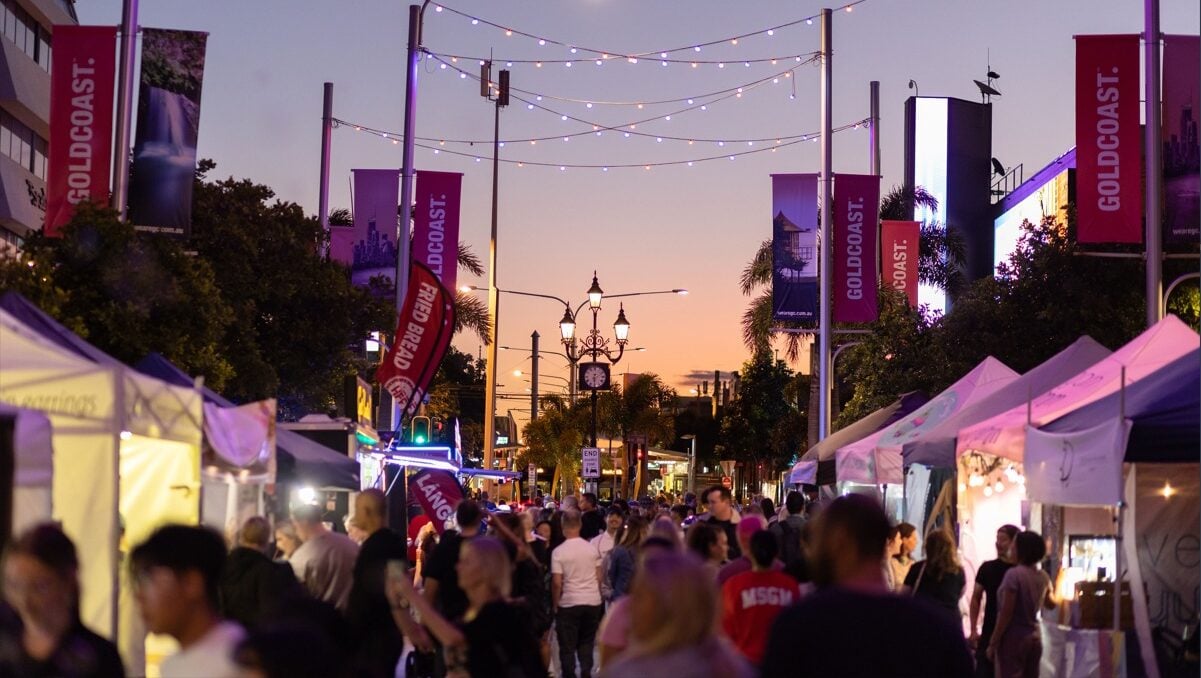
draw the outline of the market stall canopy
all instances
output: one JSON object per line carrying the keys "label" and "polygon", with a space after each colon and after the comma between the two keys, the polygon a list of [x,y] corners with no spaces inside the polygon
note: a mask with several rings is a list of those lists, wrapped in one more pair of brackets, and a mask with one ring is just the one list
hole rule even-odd
{"label": "market stall canopy", "polygon": [[1088,336],[1083,336],[1057,354],[986,397],[964,408],[903,446],[904,466],[917,463],[932,467],[949,468],[955,466],[955,448],[958,431],[967,426],[987,419],[1024,403],[1032,397],[1037,397],[1108,356],[1111,352]]}
{"label": "market stall canopy", "polygon": [[924,393],[916,391],[903,394],[894,402],[878,410],[835,432],[806,451],[790,472],[789,483],[830,484],[834,482],[834,459],[836,450],[841,446],[862,438],[888,426],[929,401],[928,396]]}
{"label": "market stall canopy", "polygon": [[1123,458],[1128,462],[1197,462],[1201,443],[1201,349],[1195,349],[1128,386],[1123,393],[1115,392],[1067,414],[1042,427],[1043,432],[1064,433],[1089,430],[1117,417],[1122,409],[1133,425]]}
{"label": "market stall canopy", "polygon": [[[45,339],[68,351],[95,363],[108,365],[122,364],[111,356],[92,345],[65,327],[19,293],[10,291],[0,295],[0,307],[25,326],[29,328]],[[191,387],[191,381],[186,386]]]}
{"label": "market stall canopy", "polygon": [[1130,386],[1168,364],[1196,349],[1201,341],[1201,337],[1174,315],[1169,315],[1106,358],[1029,402],[1020,404],[987,420],[961,429],[957,437],[956,452],[957,457],[970,452],[981,452],[1019,461],[1023,460],[1026,423],[1041,427],[1087,405],[1119,391],[1124,367],[1126,385]]}
{"label": "market stall canopy", "polygon": [[836,453],[837,477],[839,481],[854,481],[868,483],[903,484],[903,462],[901,454],[903,445],[916,439],[963,409],[985,398],[1018,378],[1018,374],[990,355],[969,372],[934,398],[894,423],[858,441],[839,448]]}
{"label": "market stall canopy", "polygon": [[[360,489],[359,478],[360,470],[358,462],[292,431],[276,426],[277,470],[277,483],[306,483],[314,486],[353,490]],[[193,379],[160,354],[151,353],[135,366],[139,371],[173,383],[193,383]],[[206,403],[223,408],[236,408],[236,404],[202,385],[201,390]]]}

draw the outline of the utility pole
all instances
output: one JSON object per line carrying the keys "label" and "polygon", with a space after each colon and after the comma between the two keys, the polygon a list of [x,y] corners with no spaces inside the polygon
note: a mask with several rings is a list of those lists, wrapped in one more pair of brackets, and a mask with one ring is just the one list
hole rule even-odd
{"label": "utility pole", "polygon": [[533,421],[537,419],[538,414],[539,388],[538,384],[539,378],[539,333],[535,330],[531,335],[531,415],[530,420]]}
{"label": "utility pole", "polygon": [[325,238],[324,254],[328,258],[330,243],[329,203],[329,180],[333,122],[333,83],[325,81],[323,89],[323,103],[320,170],[319,187],[319,201],[318,214]]}
{"label": "utility pole", "polygon": [[831,302],[830,286],[831,280],[830,260],[832,225],[832,115],[832,12],[828,7],[821,11],[821,91],[821,135],[820,150],[822,161],[820,180],[820,194],[819,282],[819,398],[818,441],[823,440],[828,436],[831,422],[830,412]]}
{"label": "utility pole", "polygon": [[[499,310],[499,293],[497,277],[498,247],[498,187],[499,165],[499,119],[501,108],[509,104],[509,71],[501,70],[499,83],[496,88],[494,122],[493,167],[488,298],[490,323],[486,377],[484,417],[484,468],[491,470],[495,453],[495,419]],[[489,82],[481,93],[491,99],[492,88]],[[490,80],[490,62],[485,67],[486,80]]]}
{"label": "utility pole", "polygon": [[1163,316],[1162,277],[1163,250],[1162,245],[1162,219],[1160,202],[1162,169],[1160,72],[1161,68],[1159,10],[1159,0],[1145,0],[1145,127],[1146,189],[1145,193],[1146,263],[1146,318],[1148,327],[1157,323]]}
{"label": "utility pole", "polygon": [[131,110],[133,94],[133,67],[138,27],[138,0],[124,0],[120,46],[119,82],[118,89],[116,131],[113,164],[113,181],[112,206],[118,213],[122,221],[126,220],[127,212],[130,155],[131,149]]}

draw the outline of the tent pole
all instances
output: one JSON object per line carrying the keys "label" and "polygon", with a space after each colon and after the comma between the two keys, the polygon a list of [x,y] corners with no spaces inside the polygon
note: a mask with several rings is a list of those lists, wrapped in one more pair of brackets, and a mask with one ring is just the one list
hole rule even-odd
{"label": "tent pole", "polygon": [[[1119,632],[1121,628],[1121,604],[1122,554],[1123,532],[1122,510],[1124,501],[1120,501],[1117,505],[1114,512],[1116,524],[1115,557],[1115,573],[1113,611],[1113,629]],[[1126,367],[1122,365],[1120,375],[1119,408],[1120,421],[1124,427],[1125,408]],[[1132,596],[1136,593],[1132,590]]]}

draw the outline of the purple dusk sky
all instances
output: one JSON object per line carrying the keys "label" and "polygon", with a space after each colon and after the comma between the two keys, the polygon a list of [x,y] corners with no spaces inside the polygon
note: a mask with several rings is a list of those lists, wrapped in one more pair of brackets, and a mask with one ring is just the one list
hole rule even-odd
{"label": "purple dusk sky", "polygon": [[[728,38],[815,15],[823,8],[818,2],[683,0],[451,0],[448,7],[553,41],[628,54],[683,48],[671,58],[725,60],[725,65],[662,64],[657,59],[512,65],[512,87],[548,96],[538,102],[557,113],[530,110],[518,100],[501,114],[501,139],[556,137],[593,129],[561,113],[609,127],[655,117],[636,129],[654,136],[626,138],[619,132],[507,144],[501,157],[554,166],[501,164],[499,287],[583,300],[595,268],[607,293],[688,287],[692,294],[626,299],[632,344],[649,350],[627,355],[617,371],[653,371],[684,392],[701,379],[692,373],[736,370],[748,356],[741,342],[740,318],[748,302],[738,289],[738,274],[770,230],[770,173],[819,171],[818,144],[807,142],[728,160],[725,154],[774,146],[775,139],[819,130],[819,68],[790,58],[819,50],[818,20],[729,43]],[[140,25],[210,32],[198,153],[217,162],[216,176],[250,177],[313,213],[317,211],[322,82],[335,83],[335,117],[376,128],[402,128],[407,3],[397,1],[207,0],[200,2],[142,2]],[[869,80],[881,81],[883,189],[903,181],[903,104],[912,78],[922,94],[975,100],[988,66],[1001,75],[994,104],[993,154],[1008,167],[1023,163],[1028,176],[1074,144],[1073,34],[1142,33],[1144,3],[1131,0],[1017,0],[1001,2],[868,0],[833,15],[834,126],[867,118]],[[451,139],[491,140],[493,107],[479,96],[479,84],[427,60],[420,74],[417,136],[448,140],[443,148],[480,156],[480,161],[417,149],[417,168],[464,172],[462,237],[486,261],[489,247],[491,144],[452,144]],[[423,42],[432,52],[507,59],[581,59],[587,54],[506,32],[430,7]],[[344,126],[334,132],[330,206],[348,207],[351,168],[400,167],[401,146]],[[503,296],[500,317],[501,345],[528,346],[532,330],[541,333],[543,348],[558,350],[560,308],[546,300]],[[868,132],[856,128],[834,135],[834,172],[868,171]],[[686,103],[638,107],[599,104],[685,98],[736,87],[780,73],[781,77],[700,110],[677,113]],[[1199,33],[1197,0],[1164,0],[1160,7],[1163,33]],[[119,24],[121,0],[96,0],[76,6],[83,24]],[[526,386],[511,371],[528,367],[528,353],[500,352],[502,391],[521,392]],[[648,169],[559,169],[557,165],[667,162],[712,157],[719,160]],[[609,336],[617,308],[606,303],[599,322]],[[544,374],[565,378],[562,358],[543,363]],[[462,336],[455,345],[474,354],[481,349],[475,337]],[[461,58],[457,65],[478,74],[478,62]],[[561,389],[561,379],[543,382],[542,391]],[[788,56],[774,65],[744,60]],[[691,46],[725,38],[726,42],[696,51]],[[498,409],[529,407],[508,399]]]}

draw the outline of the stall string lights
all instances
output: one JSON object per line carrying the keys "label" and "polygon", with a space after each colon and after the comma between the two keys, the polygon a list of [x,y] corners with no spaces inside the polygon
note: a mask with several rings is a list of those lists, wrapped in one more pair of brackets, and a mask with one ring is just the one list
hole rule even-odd
{"label": "stall string lights", "polygon": [[[561,163],[500,158],[499,162],[523,167],[527,165],[539,167],[557,167],[561,172],[570,169],[599,169],[606,172],[610,169],[641,168],[648,170],[657,167],[676,166],[685,165],[690,167],[697,163],[726,159],[732,161],[739,157],[766,152],[775,152],[780,149],[807,141],[816,142],[820,137],[814,134],[748,150],[673,161],[622,163]],[[398,145],[403,136],[399,134],[384,131],[339,119],[334,119],[335,128],[350,127],[355,131],[370,134]],[[431,151],[436,155],[441,153],[473,159],[477,163],[482,161],[482,157],[475,154],[448,149],[415,140],[414,146]],[[867,127],[870,123],[870,117],[837,127],[831,130],[835,133]]]}
{"label": "stall string lights", "polygon": [[975,453],[970,453],[960,457],[960,464],[968,477],[967,483],[959,483],[958,488],[960,495],[971,489],[979,489],[985,497],[1005,491],[1007,487],[1024,486],[1026,481],[1025,477],[1013,464],[1002,458],[982,455]]}
{"label": "stall string lights", "polygon": [[[548,107],[526,97],[511,95],[512,99],[525,103],[528,110],[539,110],[555,116],[564,122],[570,121],[589,126],[587,130],[543,136],[501,140],[500,144],[511,143],[535,143],[539,141],[557,140],[589,135],[602,136],[605,131],[619,131],[626,137],[636,136],[654,138],[659,142],[665,140],[680,141],[689,143],[702,142],[714,143],[723,146],[727,143],[748,143],[778,141],[808,135],[791,135],[750,138],[713,138],[685,137],[637,131],[637,126],[654,122],[670,122],[674,116],[695,111],[706,111],[711,104],[731,99],[741,98],[743,94],[766,84],[778,84],[781,78],[792,79],[791,70],[748,85],[734,88],[724,95],[699,103],[694,99],[687,99],[688,106],[663,114],[658,114],[618,124],[604,124]],[[452,139],[438,138],[439,142],[463,143],[473,145],[479,143],[492,143],[492,139]],[[455,67],[462,77],[480,81],[479,77]],[[425,139],[432,142],[436,139]]]}
{"label": "stall string lights", "polygon": [[[541,100],[546,99],[568,103],[580,104],[590,108],[594,106],[633,106],[640,109],[646,106],[686,103],[691,104],[695,101],[730,94],[761,85],[780,78],[791,78],[796,69],[801,65],[819,63],[820,52],[811,52],[786,59],[789,68],[761,78],[756,79],[740,85],[706,93],[658,100],[609,101],[598,99],[588,99],[560,96],[512,87],[509,92],[521,94]],[[459,74],[461,79],[469,78],[476,82],[480,81],[480,76],[463,69],[458,64],[459,59],[451,55],[426,50],[424,54],[440,64],[438,70],[452,69]],[[483,66],[488,60],[480,60],[478,65]],[[432,73],[435,69],[426,69]]]}
{"label": "stall string lights", "polygon": [[[469,20],[472,25],[485,25],[504,32],[506,37],[518,36],[534,41],[541,47],[549,45],[568,50],[571,55],[585,55],[558,59],[518,59],[506,60],[510,64],[533,64],[540,66],[545,63],[568,65],[593,61],[600,65],[611,60],[618,60],[633,64],[658,61],[664,65],[671,63],[706,64],[727,63],[731,61],[704,60],[680,57],[679,54],[700,53],[704,48],[725,45],[737,46],[740,40],[759,37],[773,37],[777,31],[800,25],[812,25],[821,15],[816,14],[757,30],[728,36],[723,38],[674,47],[656,49],[633,53],[590,47],[541,35],[507,26],[438,3],[433,5],[435,12],[448,12]],[[837,8],[848,13],[867,0],[856,0]],[[746,64],[770,61],[771,57],[734,60]],[[459,58],[479,58],[454,55]],[[779,59],[786,57],[773,57]]]}

